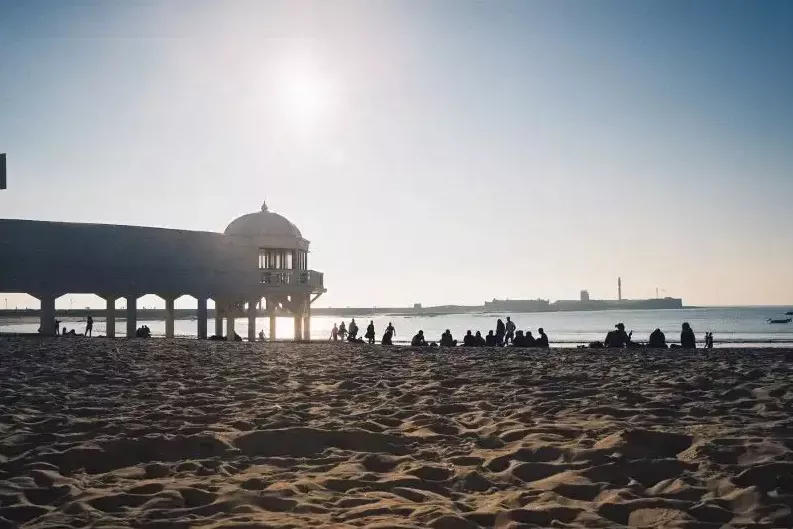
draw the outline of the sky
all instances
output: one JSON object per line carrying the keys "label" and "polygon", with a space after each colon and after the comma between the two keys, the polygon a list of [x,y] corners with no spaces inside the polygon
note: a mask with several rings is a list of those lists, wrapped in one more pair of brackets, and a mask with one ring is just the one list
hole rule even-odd
{"label": "sky", "polygon": [[[236,217],[259,209],[263,201],[296,224],[311,244],[310,268],[324,272],[327,291],[318,306],[389,306],[481,303],[494,298],[577,299],[582,288],[594,298],[615,298],[617,276],[622,276],[624,297],[681,296],[688,305],[793,304],[793,207],[793,1],[568,0],[238,1],[179,0],[137,2],[0,0],[0,152],[8,152],[9,190],[0,191],[0,217],[79,222],[96,222],[221,231]],[[3,295],[10,305],[36,305],[20,295]],[[88,303],[70,296],[57,303]]]}

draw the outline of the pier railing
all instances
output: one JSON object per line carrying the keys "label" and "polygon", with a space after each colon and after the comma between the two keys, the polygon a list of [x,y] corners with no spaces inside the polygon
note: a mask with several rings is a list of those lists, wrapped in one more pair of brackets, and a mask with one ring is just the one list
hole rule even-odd
{"label": "pier railing", "polygon": [[324,288],[324,282],[323,273],[311,270],[293,270],[271,269],[263,269],[260,271],[261,283],[273,286],[306,286],[320,289]]}

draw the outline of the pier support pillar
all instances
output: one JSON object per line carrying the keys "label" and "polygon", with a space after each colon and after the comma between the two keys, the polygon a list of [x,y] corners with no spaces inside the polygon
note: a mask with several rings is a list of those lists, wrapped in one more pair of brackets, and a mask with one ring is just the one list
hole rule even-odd
{"label": "pier support pillar", "polygon": [[236,316],[235,307],[231,306],[227,314],[226,335],[228,341],[234,341],[236,334],[235,328],[235,324]]}
{"label": "pier support pillar", "polygon": [[116,317],[115,310],[115,305],[116,297],[106,297],[106,319],[105,317],[106,337],[109,338],[115,338]]}
{"label": "pier support pillar", "polygon": [[269,341],[273,342],[276,341],[276,316],[272,313],[270,313],[269,318]]}
{"label": "pier support pillar", "polygon": [[174,338],[174,331],[175,309],[175,300],[172,298],[165,298],[165,338]]}
{"label": "pier support pillar", "polygon": [[306,298],[304,309],[303,318],[303,341],[311,341],[310,320],[310,299]]}
{"label": "pier support pillar", "polygon": [[59,329],[56,329],[55,324],[55,296],[51,295],[36,296],[40,299],[40,334],[47,336],[52,336],[59,333]]}
{"label": "pier support pillar", "polygon": [[298,314],[294,316],[294,341],[298,341],[302,340],[302,315]]}
{"label": "pier support pillar", "polygon": [[223,336],[223,312],[221,307],[221,303],[217,300],[215,300],[215,336]]}
{"label": "pier support pillar", "polygon": [[198,305],[197,310],[197,339],[207,339],[207,321],[208,317],[207,304],[207,298],[198,298],[197,301]]}
{"label": "pier support pillar", "polygon": [[247,313],[248,319],[248,341],[252,342],[256,341],[256,327],[257,305],[257,300],[251,300],[248,305]]}
{"label": "pier support pillar", "polygon": [[137,317],[137,295],[126,296],[126,334],[127,338],[135,338],[136,334],[137,326],[136,315]]}

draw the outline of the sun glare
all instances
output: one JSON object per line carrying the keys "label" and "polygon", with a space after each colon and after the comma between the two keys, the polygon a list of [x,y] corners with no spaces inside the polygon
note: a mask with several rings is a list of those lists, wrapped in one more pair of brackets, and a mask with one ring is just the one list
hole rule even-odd
{"label": "sun glare", "polygon": [[300,126],[315,126],[324,119],[331,109],[333,101],[333,86],[330,78],[317,61],[309,58],[292,58],[281,61],[275,69],[275,84],[277,104],[289,119],[296,121]]}

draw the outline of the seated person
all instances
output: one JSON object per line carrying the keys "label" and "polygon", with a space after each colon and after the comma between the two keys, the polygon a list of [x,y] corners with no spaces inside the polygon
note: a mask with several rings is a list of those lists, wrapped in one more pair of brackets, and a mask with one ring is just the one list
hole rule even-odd
{"label": "seated person", "polygon": [[440,341],[440,346],[445,347],[455,347],[457,344],[457,340],[454,340],[451,333],[448,328],[442,335]]}
{"label": "seated person", "polygon": [[648,348],[661,349],[667,348],[667,346],[664,333],[659,329],[661,328],[656,328],[650,335],[649,337]]}
{"label": "seated person", "polygon": [[382,338],[381,343],[383,345],[392,345],[392,341],[393,331],[389,330],[387,330],[384,334]]}
{"label": "seated person", "polygon": [[537,346],[535,338],[533,336],[531,331],[526,331],[525,338],[525,347],[535,347]]}
{"label": "seated person", "polygon": [[476,347],[482,347],[486,345],[486,340],[481,336],[481,332],[477,330],[474,338]]}
{"label": "seated person", "polygon": [[241,337],[235,332],[234,335],[234,341],[237,342],[241,342],[243,341]]}
{"label": "seated person", "polygon": [[471,330],[468,330],[464,338],[463,343],[464,346],[475,346],[476,344],[474,336],[472,334]]}
{"label": "seated person", "polygon": [[496,336],[494,334],[493,330],[490,330],[488,334],[485,338],[486,346],[494,347],[498,345],[498,341]]}
{"label": "seated person", "polygon": [[412,338],[411,342],[411,346],[427,346],[427,343],[424,337],[424,335],[423,330],[419,330],[417,334]]}
{"label": "seated person", "polygon": [[549,341],[547,336],[545,333],[543,327],[538,329],[539,336],[535,342],[535,346],[541,348],[549,348]]}
{"label": "seated person", "polygon": [[618,323],[613,330],[608,333],[604,342],[604,347],[609,348],[624,348],[630,340],[630,336],[625,331],[624,323]]}
{"label": "seated person", "polygon": [[522,348],[526,347],[526,338],[522,330],[517,330],[512,340],[512,346]]}
{"label": "seated person", "polygon": [[681,347],[683,348],[696,349],[696,338],[694,333],[689,323],[686,322],[682,324],[681,339]]}

